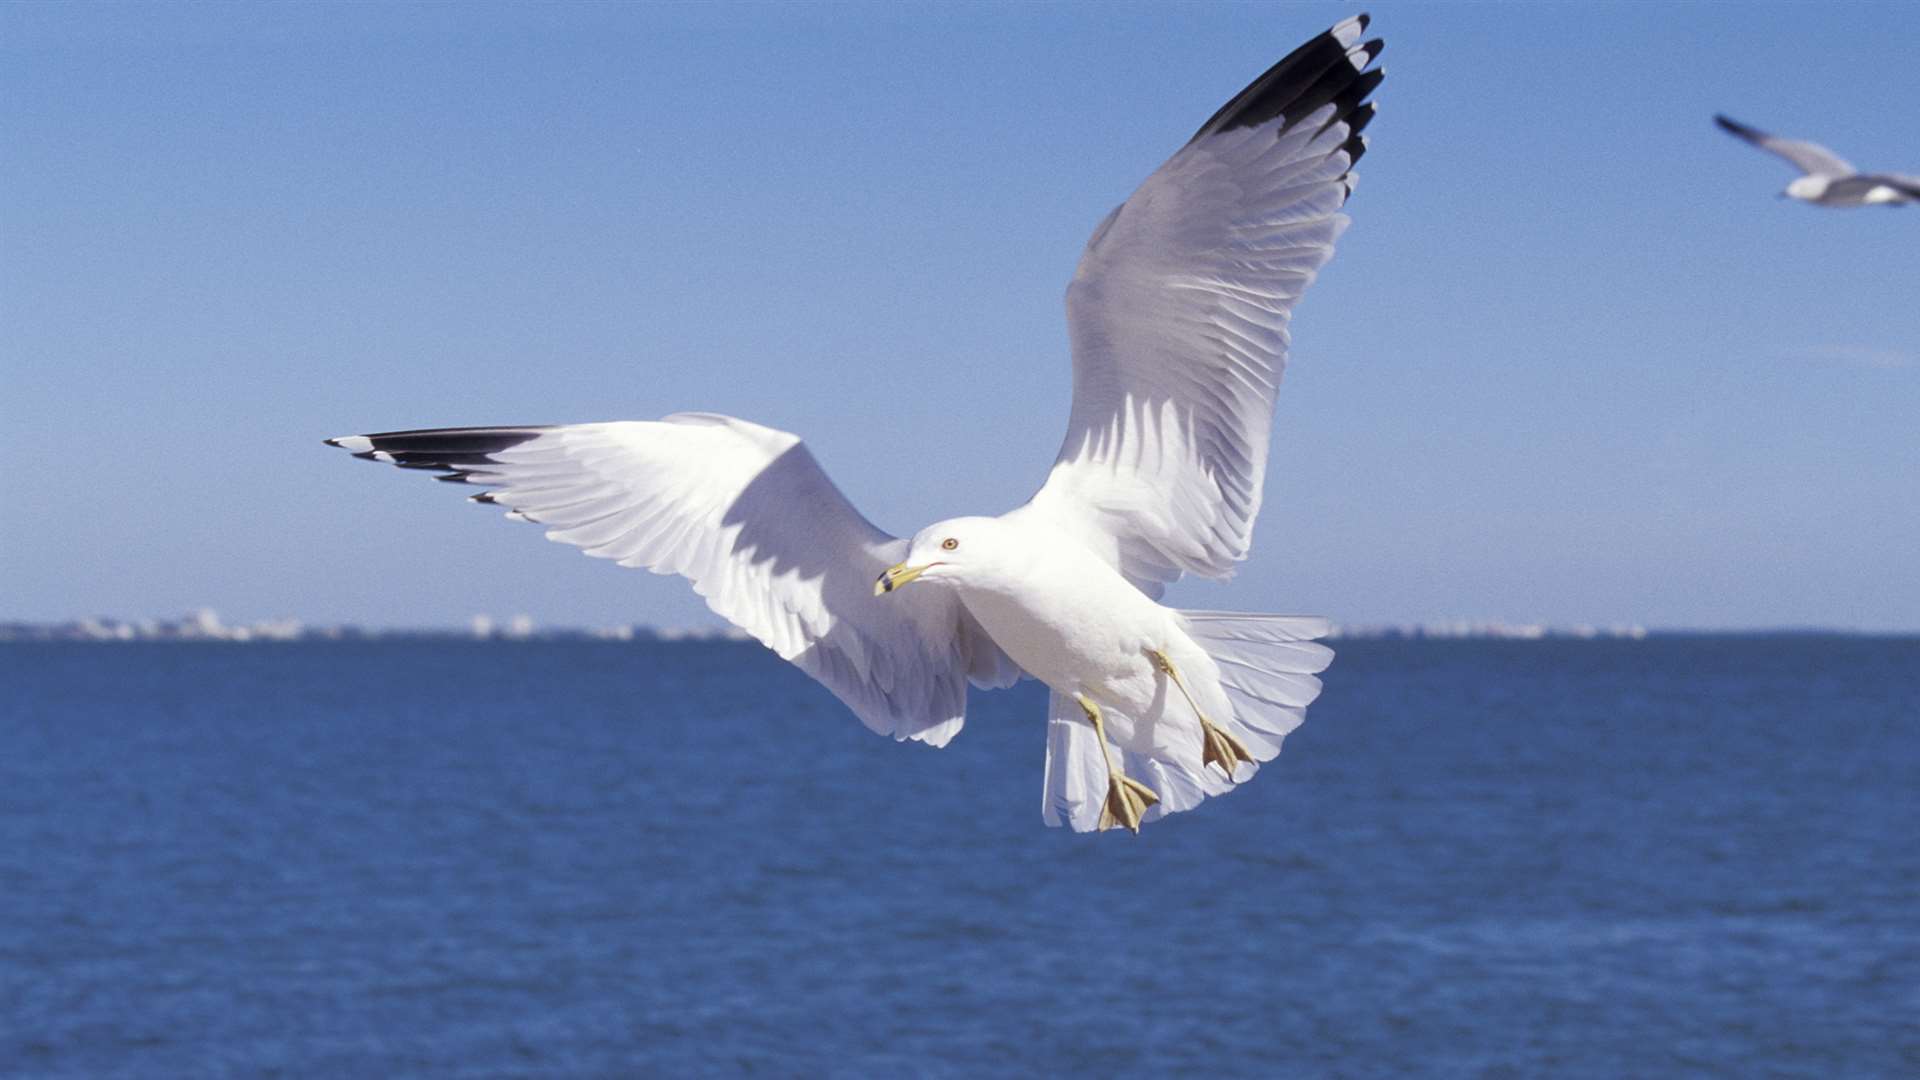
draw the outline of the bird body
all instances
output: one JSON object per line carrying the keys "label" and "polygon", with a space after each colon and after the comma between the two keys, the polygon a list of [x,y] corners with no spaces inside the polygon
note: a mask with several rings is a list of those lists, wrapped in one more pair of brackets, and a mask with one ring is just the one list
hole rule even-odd
{"label": "bird body", "polygon": [[[916,578],[951,590],[992,639],[1020,669],[1061,695],[1084,694],[1108,707],[1108,731],[1118,745],[1143,755],[1172,760],[1196,772],[1202,771],[1197,716],[1183,705],[1151,658],[1157,650],[1172,658],[1213,716],[1231,716],[1212,659],[1186,632],[1178,612],[1148,597],[1068,533],[1046,523],[1041,515],[1016,511],[998,518],[963,518],[931,525],[917,536],[905,562],[934,566]],[[946,540],[958,541],[953,551],[939,549]]]}
{"label": "bird body", "polygon": [[1067,291],[1074,392],[1066,434],[1045,482],[1027,503],[997,518],[949,518],[902,540],[874,526],[839,492],[799,437],[733,417],[684,412],[653,421],[392,431],[326,440],[359,456],[482,489],[471,496],[598,558],[688,578],[709,606],[825,685],[875,732],[942,747],[963,727],[968,686],[1003,687],[1027,674],[1051,688],[1042,818],[1080,831],[1141,824],[1231,790],[1273,757],[1319,691],[1329,623],[1310,617],[1174,610],[1157,602],[1166,584],[1187,573],[1224,578],[1248,552],[1262,495],[1275,396],[1287,356],[1291,310],[1332,254],[1374,106],[1365,99],[1383,78],[1361,14],[1307,41],[1238,93],[1094,230]]}
{"label": "bird body", "polygon": [[1848,208],[1872,205],[1902,205],[1920,200],[1920,177],[1885,177],[1874,175],[1835,177],[1809,175],[1796,178],[1783,192],[1787,197],[1823,206]]}

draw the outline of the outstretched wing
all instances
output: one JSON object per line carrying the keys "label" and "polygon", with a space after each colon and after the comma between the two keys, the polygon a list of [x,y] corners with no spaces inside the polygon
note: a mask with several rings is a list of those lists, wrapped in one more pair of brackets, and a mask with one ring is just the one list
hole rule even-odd
{"label": "outstretched wing", "polygon": [[1911,200],[1920,200],[1920,176],[1901,174],[1882,173],[1884,174],[1870,174],[1865,177],[1872,182],[1892,188],[1904,195]]}
{"label": "outstretched wing", "polygon": [[1811,142],[1781,138],[1737,122],[1723,115],[1715,115],[1714,120],[1720,128],[1753,145],[1782,157],[1807,174],[1832,177],[1842,177],[1851,175],[1857,171],[1851,164],[1824,147]]}
{"label": "outstretched wing", "polygon": [[590,555],[689,578],[712,609],[824,684],[876,732],[943,746],[963,724],[967,680],[990,686],[1010,685],[1020,674],[946,590],[914,590],[879,601],[871,584],[884,569],[904,558],[908,545],[870,524],[846,500],[795,435],[714,414],[677,414],[656,422],[618,422],[546,427],[458,428],[351,436],[326,440],[363,458],[442,473],[438,479],[488,488],[471,499],[508,508],[510,517],[547,526],[547,538],[580,546]]}
{"label": "outstretched wing", "polygon": [[1275,395],[1286,357],[1291,309],[1327,261],[1348,219],[1338,213],[1354,185],[1350,169],[1366,148],[1360,133],[1375,111],[1365,100],[1384,74],[1367,68],[1383,47],[1379,40],[1361,42],[1368,20],[1363,14],[1342,22],[1294,51],[1229,102],[1094,231],[1066,294],[1074,360],[1073,402],[1065,440],[1047,481],[1021,513],[1040,513],[1075,534],[1151,595],[1184,572],[1222,578],[1246,555],[1261,498]]}

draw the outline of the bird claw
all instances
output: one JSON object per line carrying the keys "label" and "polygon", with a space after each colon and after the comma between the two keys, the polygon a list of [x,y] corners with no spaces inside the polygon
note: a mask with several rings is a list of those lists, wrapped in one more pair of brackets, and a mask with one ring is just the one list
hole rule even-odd
{"label": "bird claw", "polygon": [[1164,651],[1152,650],[1150,656],[1155,666],[1169,677],[1192,709],[1202,728],[1203,736],[1203,767],[1209,763],[1219,765],[1228,780],[1234,783],[1237,762],[1253,763],[1254,759],[1243,743],[1231,734],[1213,724],[1199,707],[1171,659]]}
{"label": "bird claw", "polygon": [[1114,773],[1110,775],[1109,793],[1101,811],[1098,828],[1104,830],[1119,826],[1127,828],[1130,832],[1138,834],[1144,812],[1159,801],[1158,796],[1143,784],[1123,774]]}
{"label": "bird claw", "polygon": [[1238,762],[1254,763],[1254,759],[1244,744],[1232,735],[1201,717],[1203,733],[1203,764],[1218,764],[1229,780],[1233,781]]}

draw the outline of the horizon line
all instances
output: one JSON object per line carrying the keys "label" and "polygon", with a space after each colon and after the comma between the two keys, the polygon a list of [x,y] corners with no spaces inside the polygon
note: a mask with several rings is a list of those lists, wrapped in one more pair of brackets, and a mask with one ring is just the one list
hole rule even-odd
{"label": "horizon line", "polygon": [[[612,640],[755,640],[749,633],[719,618],[703,624],[658,624],[638,620],[606,626],[571,623],[538,624],[524,613],[499,618],[483,613],[470,616],[465,623],[375,624],[352,622],[311,622],[290,616],[227,624],[211,608],[199,608],[180,616],[127,618],[99,615],[50,620],[0,618],[0,642],[47,640],[209,640],[233,642],[366,639],[384,637],[427,637],[484,640],[585,639]],[[1637,622],[1569,623],[1491,618],[1445,617],[1432,619],[1333,621],[1329,639],[1375,639],[1630,640],[1653,636],[1793,636],[1920,637],[1920,627],[1879,629],[1802,623],[1739,626],[1687,625],[1651,625]]]}

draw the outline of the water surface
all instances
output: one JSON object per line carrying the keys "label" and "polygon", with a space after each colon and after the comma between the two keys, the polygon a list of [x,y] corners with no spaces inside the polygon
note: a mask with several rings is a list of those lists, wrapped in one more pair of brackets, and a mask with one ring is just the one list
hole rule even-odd
{"label": "water surface", "polygon": [[1048,831],[1039,823],[1044,694],[1034,685],[974,697],[968,729],[944,752],[872,736],[823,691],[755,645],[702,643],[13,644],[0,651],[0,1074],[47,1077],[758,1074],[953,1076],[1032,1074],[1917,1076],[1920,1058],[1920,640],[1785,636],[1609,642],[1342,642],[1326,693],[1280,759],[1244,790],[1129,837]]}

